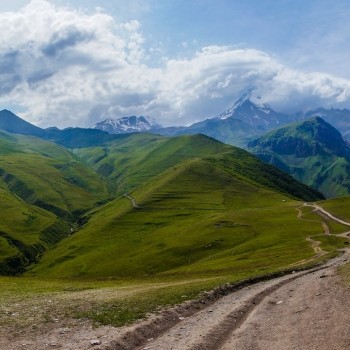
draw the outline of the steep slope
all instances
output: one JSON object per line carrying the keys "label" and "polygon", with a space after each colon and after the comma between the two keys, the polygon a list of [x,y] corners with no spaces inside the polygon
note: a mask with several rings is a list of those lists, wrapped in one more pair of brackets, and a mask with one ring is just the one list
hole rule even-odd
{"label": "steep slope", "polygon": [[44,250],[57,243],[70,233],[70,227],[51,213],[45,210],[26,203],[10,192],[4,182],[0,179],[0,211],[1,215],[0,228],[0,274],[17,274],[24,271],[25,267],[37,260]]}
{"label": "steep slope", "polygon": [[306,121],[297,123],[271,132],[260,138],[249,143],[249,149],[261,159],[278,167],[287,172],[300,181],[320,191],[328,197],[343,196],[350,193],[350,180],[348,175],[350,170],[350,149],[348,145],[342,138],[341,134],[335,128],[319,117],[315,117]]}
{"label": "steep slope", "polygon": [[[233,146],[224,144],[214,139],[204,135],[190,135],[167,138],[155,135],[143,134],[133,134],[121,140],[116,141],[106,147],[83,148],[75,150],[75,153],[98,173],[104,176],[113,184],[117,195],[122,195],[158,175],[169,168],[178,164],[185,160],[207,157],[211,156],[217,159],[228,163],[227,167],[232,166],[236,172],[242,171],[242,175],[249,172],[250,181],[254,181],[259,169],[266,166],[248,153]],[[284,182],[283,186],[276,185],[277,190],[291,194],[292,187],[299,192],[293,194],[297,197],[313,195],[306,186],[298,187],[293,180],[273,167],[267,167],[262,171],[271,173],[265,180],[262,175],[260,181],[269,181],[267,186],[271,188],[280,182]],[[289,183],[294,184],[286,190]],[[273,181],[267,180],[273,177]]]}
{"label": "steep slope", "polygon": [[107,186],[97,174],[81,163],[79,159],[70,152],[64,148],[35,137],[19,135],[0,133],[0,177],[12,192],[27,202],[49,210],[60,216],[68,217],[93,207],[98,203],[106,200],[109,196]]}
{"label": "steep slope", "polygon": [[335,108],[327,109],[323,108],[319,108],[314,110],[311,110],[305,113],[301,113],[297,115],[297,119],[307,119],[311,117],[316,117],[316,116],[320,117],[326,121],[340,131],[343,136],[346,140],[350,140],[350,109],[333,109]]}
{"label": "steep slope", "polygon": [[45,130],[44,130],[29,123],[20,118],[11,112],[7,110],[2,110],[0,113],[0,130],[2,130],[13,133],[18,134],[26,135],[30,135],[42,137],[45,135]]}
{"label": "steep slope", "polygon": [[138,132],[145,132],[159,129],[163,128],[161,124],[157,123],[155,119],[145,116],[133,116],[129,117],[125,117],[117,119],[108,118],[103,121],[96,123],[91,129],[98,129],[107,132],[111,134],[116,134]]}
{"label": "steep slope", "polygon": [[187,127],[175,127],[165,128],[155,131],[160,134],[172,136],[176,135],[195,134],[200,133],[214,138],[225,143],[245,148],[249,141],[261,135],[268,130],[271,130],[296,120],[295,117],[276,112],[267,105],[260,105],[256,104],[251,101],[251,90],[236,101],[233,106],[216,117],[205,120],[191,125]]}
{"label": "steep slope", "polygon": [[[296,218],[294,206],[298,203],[279,193],[272,191],[259,183],[261,177],[270,178],[271,183],[277,179],[266,170],[271,168],[266,165],[264,170],[252,180],[251,175],[238,171],[225,159],[218,159],[214,156],[209,158],[187,160],[169,169],[140,187],[131,194],[136,203],[127,197],[114,201],[91,213],[89,220],[83,229],[62,242],[54,249],[46,253],[41,262],[27,274],[32,275],[52,277],[112,277],[142,277],[155,274],[178,275],[214,275],[228,273],[237,273],[254,268],[262,271],[279,265],[283,261],[290,263],[305,255],[313,255],[312,251],[305,242],[304,236],[314,231],[314,225],[307,221],[301,222]],[[237,158],[237,168],[243,165],[245,154],[241,153],[242,158]],[[247,162],[260,162],[251,155]],[[298,184],[291,179],[290,187]]]}
{"label": "steep slope", "polygon": [[240,120],[249,125],[257,130],[261,130],[264,131],[273,129],[289,122],[294,121],[293,117],[274,111],[268,104],[260,105],[256,104],[251,101],[251,91],[245,94],[238,100],[235,103],[231,108],[224,112],[219,115],[216,119],[221,120],[232,119],[236,119]]}

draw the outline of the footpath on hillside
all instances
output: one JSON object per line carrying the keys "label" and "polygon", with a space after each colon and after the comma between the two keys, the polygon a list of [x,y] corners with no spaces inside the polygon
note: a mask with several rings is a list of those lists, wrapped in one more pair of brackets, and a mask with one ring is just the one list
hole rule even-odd
{"label": "footpath on hillside", "polygon": [[[350,291],[343,286],[337,273],[337,268],[350,260],[350,250],[345,248],[342,255],[329,261],[325,265],[306,271],[298,272],[268,281],[257,283],[225,296],[213,303],[208,302],[207,306],[190,315],[178,308],[164,317],[155,317],[128,328],[118,337],[100,349],[133,349],[210,350],[214,349],[229,350],[235,349],[246,350],[285,350],[292,349],[315,350],[342,350],[350,348],[350,335],[348,326],[350,322]],[[304,205],[313,206],[315,211],[330,219],[350,227],[350,223],[337,218],[319,206],[305,203]],[[304,263],[320,257],[325,254],[316,237],[307,237],[316,255]],[[329,227],[322,221],[324,232],[320,235],[330,235]],[[336,236],[348,236],[349,232],[344,232]],[[302,220],[300,208],[298,216]]]}
{"label": "footpath on hillside", "polygon": [[[17,349],[38,350],[48,349],[83,350],[91,349],[102,350],[216,350],[290,350],[294,349],[313,350],[341,350],[350,349],[350,334],[349,330],[350,318],[350,292],[343,284],[337,273],[337,268],[350,260],[350,249],[344,249],[343,254],[314,269],[296,272],[270,280],[261,282],[231,292],[229,285],[204,294],[199,300],[182,304],[129,326],[118,328],[106,326],[96,328],[89,320],[80,320],[71,325],[63,320],[52,318],[34,334],[23,331],[10,333],[6,327],[0,327],[0,349],[13,350]],[[308,237],[316,257],[320,257],[324,252],[317,243],[317,237]],[[323,210],[328,219],[340,222],[336,217]],[[54,304],[48,295],[46,303],[54,308]],[[83,291],[76,294],[81,297],[86,293],[94,293],[94,291]],[[329,235],[329,230],[325,226],[322,235]],[[309,204],[317,211],[321,211],[319,206]],[[347,236],[349,231],[337,235]],[[137,205],[130,196],[131,203]],[[347,227],[350,223],[342,222]],[[25,314],[25,310],[19,312]]]}

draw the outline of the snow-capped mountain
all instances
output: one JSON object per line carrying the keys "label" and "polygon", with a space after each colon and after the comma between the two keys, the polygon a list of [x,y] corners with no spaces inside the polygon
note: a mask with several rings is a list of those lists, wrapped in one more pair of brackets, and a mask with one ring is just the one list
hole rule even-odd
{"label": "snow-capped mountain", "polygon": [[92,129],[98,129],[107,132],[111,134],[116,134],[138,132],[146,132],[161,129],[164,127],[153,119],[153,118],[145,116],[131,116],[129,117],[123,117],[118,119],[114,119],[108,118],[103,121],[99,122],[92,126]]}
{"label": "snow-capped mountain", "polygon": [[276,112],[266,104],[262,105],[255,104],[251,100],[252,91],[248,91],[239,99],[235,102],[233,106],[216,117],[204,120],[186,127],[170,128],[165,128],[159,131],[160,134],[173,136],[176,135],[201,133],[208,136],[215,138],[223,142],[242,147],[244,147],[249,139],[255,138],[267,131],[280,127],[291,122],[295,121],[295,116],[291,116]]}
{"label": "snow-capped mountain", "polygon": [[247,91],[240,99],[235,102],[233,106],[221,114],[216,118],[220,120],[224,120],[230,118],[234,119],[238,119],[255,128],[259,130],[269,130],[280,126],[287,123],[295,121],[295,118],[275,111],[267,104],[260,105],[256,104],[251,101],[251,91]]}

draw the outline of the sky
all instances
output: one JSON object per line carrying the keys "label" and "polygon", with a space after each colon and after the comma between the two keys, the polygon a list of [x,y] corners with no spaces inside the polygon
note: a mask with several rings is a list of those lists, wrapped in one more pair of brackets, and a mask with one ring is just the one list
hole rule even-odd
{"label": "sky", "polygon": [[12,0],[0,2],[0,109],[9,109],[25,119],[41,127],[57,126],[61,128],[72,126],[88,127],[108,117],[117,118],[133,115],[149,115],[164,125],[187,125],[219,114],[231,106],[247,90],[253,90],[252,100],[259,103],[267,103],[277,111],[292,113],[320,107],[350,108],[350,2],[346,0],[153,0]]}

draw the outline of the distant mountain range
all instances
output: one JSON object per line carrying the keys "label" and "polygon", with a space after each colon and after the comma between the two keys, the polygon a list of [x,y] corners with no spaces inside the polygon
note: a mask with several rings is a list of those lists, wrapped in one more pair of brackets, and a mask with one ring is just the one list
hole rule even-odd
{"label": "distant mountain range", "polygon": [[268,131],[276,129],[291,123],[304,120],[314,116],[319,116],[337,128],[346,139],[350,139],[350,110],[346,109],[328,109],[320,108],[302,113],[288,114],[277,112],[266,104],[259,105],[251,101],[251,92],[247,92],[240,99],[236,101],[232,107],[215,117],[204,120],[193,124],[189,126],[171,127],[163,127],[152,118],[140,116],[125,117],[114,120],[110,118],[96,124],[91,128],[102,130],[114,134],[148,131],[166,136],[173,136],[195,134],[200,133],[214,138],[225,143],[245,148],[249,141],[262,135]]}
{"label": "distant mountain range", "polygon": [[99,122],[92,126],[92,129],[98,129],[107,132],[111,134],[116,134],[138,132],[144,132],[156,130],[164,128],[163,126],[155,121],[153,118],[145,116],[132,116],[130,117],[125,117],[118,119],[114,119],[108,118],[103,121]]}
{"label": "distant mountain range", "polygon": [[[55,128],[41,129],[23,120],[6,109],[0,112],[0,129],[11,133],[36,136],[72,149],[91,147],[105,147],[112,142],[127,140],[127,134],[145,132],[166,136],[173,136],[203,134],[228,144],[240,146],[255,154],[262,160],[275,166],[291,175],[298,180],[321,192],[328,197],[350,195],[350,184],[348,177],[350,170],[349,146],[340,133],[334,126],[339,126],[340,130],[345,137],[350,134],[350,111],[345,109],[319,109],[290,116],[276,112],[267,105],[258,105],[252,102],[248,93],[236,102],[231,108],[217,116],[194,124],[188,127],[170,127],[164,128],[152,118],[140,116],[127,117],[116,120],[108,119],[94,125],[91,129],[77,128],[68,128],[61,130]],[[109,173],[110,164],[100,164],[102,174]]]}
{"label": "distant mountain range", "polygon": [[17,134],[37,136],[42,137],[46,134],[45,130],[38,127],[22,119],[10,111],[5,109],[5,110],[0,111],[0,129],[9,132]]}

